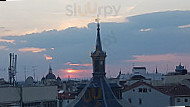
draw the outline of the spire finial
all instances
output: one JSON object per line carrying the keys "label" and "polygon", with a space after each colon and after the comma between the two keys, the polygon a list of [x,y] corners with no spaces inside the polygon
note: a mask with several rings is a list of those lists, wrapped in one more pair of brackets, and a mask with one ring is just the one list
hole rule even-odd
{"label": "spire finial", "polygon": [[52,73],[51,63],[50,65],[49,63],[49,73]]}
{"label": "spire finial", "polygon": [[97,18],[95,20],[97,23],[97,34],[96,47],[96,51],[102,51],[101,41],[100,36],[100,21],[99,23],[100,19],[98,15],[97,14]]}
{"label": "spire finial", "polygon": [[157,66],[156,67],[156,75],[158,73]]}

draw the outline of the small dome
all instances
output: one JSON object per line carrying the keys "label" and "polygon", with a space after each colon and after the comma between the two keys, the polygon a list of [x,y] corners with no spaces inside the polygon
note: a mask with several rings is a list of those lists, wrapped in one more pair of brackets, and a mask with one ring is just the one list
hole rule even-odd
{"label": "small dome", "polygon": [[57,80],[61,81],[61,79],[58,75]]}
{"label": "small dome", "polygon": [[56,79],[56,76],[52,73],[50,73],[46,75],[46,79]]}
{"label": "small dome", "polygon": [[44,75],[41,80],[42,81],[46,80],[45,79]]}
{"label": "small dome", "polygon": [[34,81],[33,77],[29,76],[25,81],[25,84],[29,86],[33,85]]}
{"label": "small dome", "polygon": [[46,75],[46,79],[56,79],[56,76],[53,74],[51,66],[49,64],[49,73]]}

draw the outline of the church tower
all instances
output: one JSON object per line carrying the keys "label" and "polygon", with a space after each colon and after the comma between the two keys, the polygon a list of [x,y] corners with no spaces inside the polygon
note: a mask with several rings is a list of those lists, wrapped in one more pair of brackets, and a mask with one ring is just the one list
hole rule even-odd
{"label": "church tower", "polygon": [[106,52],[103,51],[102,48],[100,36],[100,28],[99,19],[95,20],[97,21],[97,36],[96,43],[96,47],[95,51],[91,53],[92,60],[93,66],[93,77],[94,79],[102,77],[105,77],[105,64]]}
{"label": "church tower", "polygon": [[[100,36],[100,28],[99,19],[97,19],[97,32],[96,47],[95,51],[91,53],[92,60],[93,66],[93,77],[86,86],[84,86],[78,87],[79,91],[78,99],[77,97],[68,107],[123,107],[123,106],[117,98],[119,98],[120,97],[116,97],[118,92],[122,92],[119,89],[121,88],[115,84],[113,85],[116,86],[117,86],[117,88],[115,88],[110,85],[107,80],[105,76],[106,75],[105,70],[105,64],[106,52],[103,51],[102,48]],[[111,90],[114,89],[114,92]],[[117,91],[117,89],[118,88],[119,91]],[[115,90],[116,89],[116,92]]]}

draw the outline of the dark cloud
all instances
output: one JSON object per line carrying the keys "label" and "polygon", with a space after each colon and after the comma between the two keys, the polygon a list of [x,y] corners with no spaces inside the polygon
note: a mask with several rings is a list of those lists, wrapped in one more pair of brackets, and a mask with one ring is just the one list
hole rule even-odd
{"label": "dark cloud", "polygon": [[[190,11],[170,11],[166,12],[160,12],[140,15],[127,18],[130,22],[118,23],[101,23],[101,36],[104,50],[108,53],[107,64],[122,64],[121,60],[133,59],[132,55],[142,55],[165,54],[171,53],[184,54],[189,54],[190,52],[189,48],[190,44],[190,28],[179,29],[178,26],[181,26],[190,24]],[[96,23],[90,23],[87,28],[77,28],[73,27],[65,30],[59,31],[55,30],[47,31],[40,33],[26,34],[28,35],[9,37],[3,37],[6,39],[14,39],[16,44],[8,44],[8,47],[13,51],[17,52],[22,56],[18,59],[21,60],[20,65],[23,65],[23,63],[28,62],[28,64],[39,64],[39,69],[43,70],[49,66],[43,56],[44,54],[49,55],[53,57],[52,63],[55,65],[55,69],[67,69],[63,67],[64,63],[68,62],[81,63],[91,63],[90,53],[95,45],[96,35]],[[19,48],[29,47],[46,48],[46,51],[39,53],[27,53],[23,54],[23,53],[17,51]],[[48,71],[40,71],[39,77],[43,75]],[[49,49],[51,48],[56,48],[53,50]],[[40,64],[38,60],[42,60]],[[150,28],[152,30],[146,30]],[[24,40],[26,42],[20,42]]]}

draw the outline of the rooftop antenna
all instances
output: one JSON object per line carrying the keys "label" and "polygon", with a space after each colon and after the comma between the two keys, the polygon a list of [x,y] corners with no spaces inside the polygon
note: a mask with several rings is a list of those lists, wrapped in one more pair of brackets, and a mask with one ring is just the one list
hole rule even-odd
{"label": "rooftop antenna", "polygon": [[32,68],[34,75],[34,82],[35,80],[35,71],[37,70],[36,67],[38,66],[32,66]]}
{"label": "rooftop antenna", "polygon": [[166,73],[168,73],[168,65],[167,63],[167,68]]}
{"label": "rooftop antenna", "polygon": [[9,64],[10,64],[8,68],[9,79],[9,83],[14,86],[16,85],[16,78],[15,80],[16,72],[16,68],[17,62],[16,64],[17,60],[17,55],[14,55],[14,53],[10,53],[9,55],[10,59],[9,62],[10,60]]}
{"label": "rooftop antenna", "polygon": [[25,82],[26,80],[26,65],[24,65],[24,70]]}
{"label": "rooftop antenna", "polygon": [[132,63],[133,68],[135,65],[135,63]]}
{"label": "rooftop antenna", "polygon": [[109,73],[109,77],[111,78],[110,70],[108,71]]}

